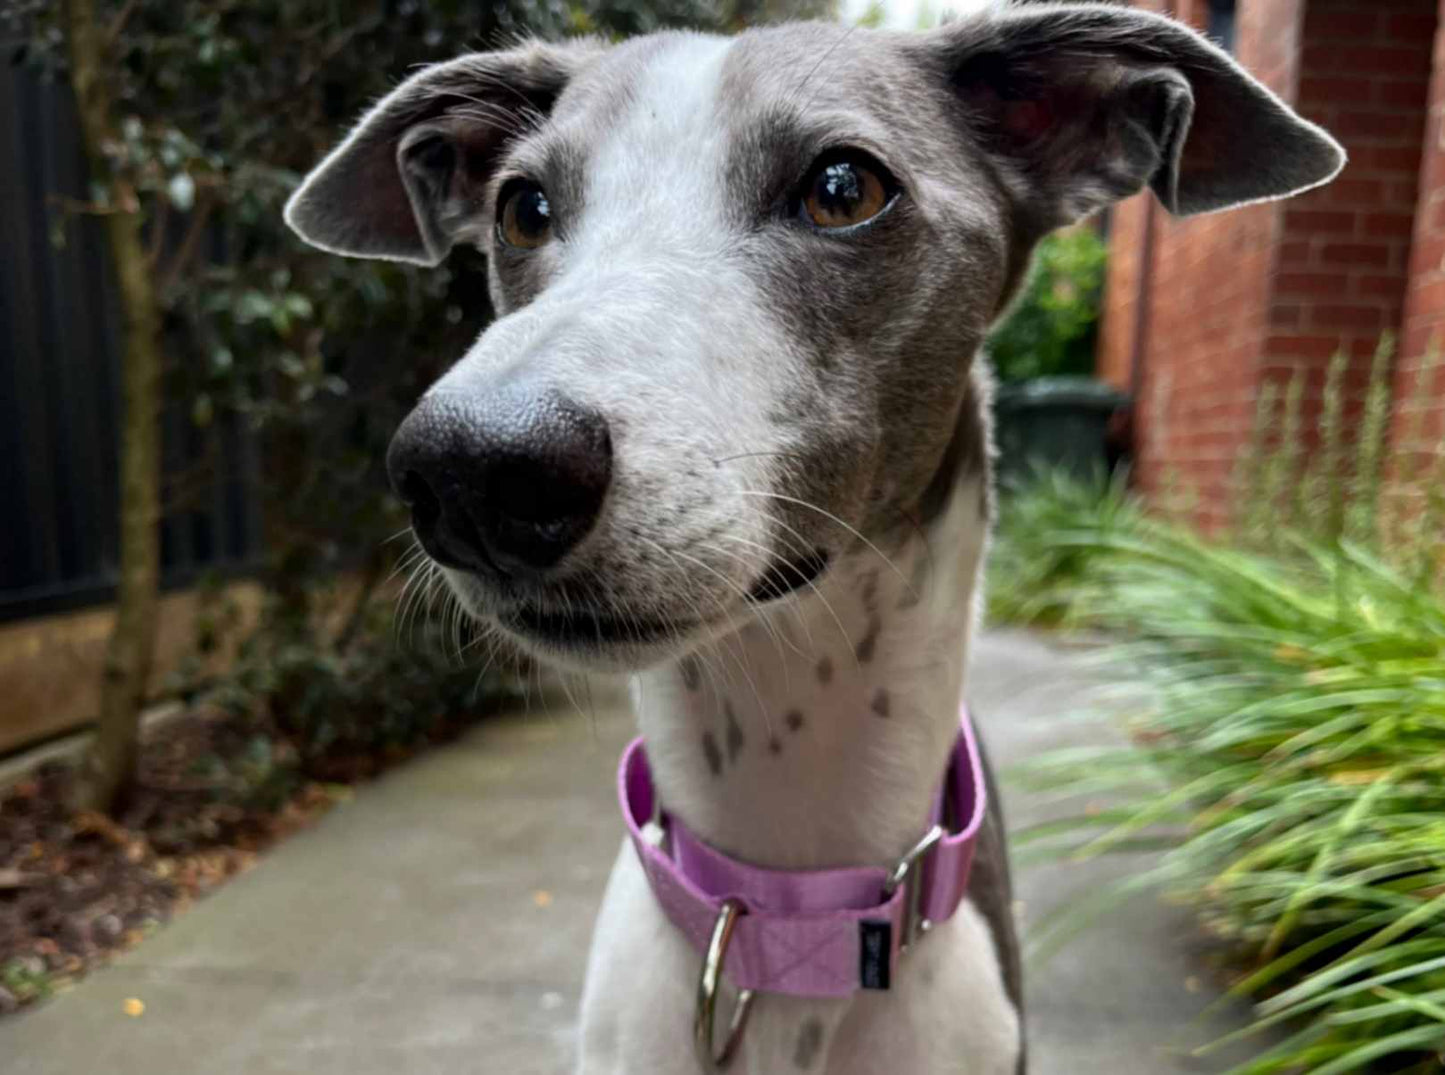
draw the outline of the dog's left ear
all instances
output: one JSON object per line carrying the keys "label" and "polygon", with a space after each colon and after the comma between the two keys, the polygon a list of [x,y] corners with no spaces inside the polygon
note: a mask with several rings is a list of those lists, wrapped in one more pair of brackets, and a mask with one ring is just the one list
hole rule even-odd
{"label": "dog's left ear", "polygon": [[998,163],[1006,184],[1041,231],[1063,225],[1149,186],[1169,212],[1185,215],[1291,195],[1327,182],[1343,168],[1346,154],[1329,133],[1301,118],[1219,49],[1183,25],[1157,15],[1118,7],[1049,4],[1008,9],[953,22],[929,34],[921,45],[931,51],[931,65],[945,74],[962,105],[962,117]]}
{"label": "dog's left ear", "polygon": [[302,239],[330,253],[436,266],[457,242],[478,241],[488,224],[481,215],[484,191],[498,158],[510,140],[546,115],[569,81],[606,46],[584,39],[559,46],[533,41],[507,50],[470,54],[420,70],[374,106],[339,146],[308,175],[285,206],[285,221]]}

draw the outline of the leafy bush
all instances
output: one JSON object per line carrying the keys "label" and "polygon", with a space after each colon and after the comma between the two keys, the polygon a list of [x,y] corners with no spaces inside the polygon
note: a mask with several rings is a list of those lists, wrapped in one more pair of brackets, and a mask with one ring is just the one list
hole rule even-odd
{"label": "leafy bush", "polygon": [[1068,624],[1079,586],[1092,578],[1101,536],[1132,532],[1142,519],[1143,509],[1128,490],[1126,474],[1083,481],[1062,472],[1037,471],[1030,482],[1002,496],[996,536],[987,577],[988,614],[992,622],[1022,626],[1056,627]]}
{"label": "leafy bush", "polygon": [[1086,226],[1050,235],[1039,244],[1028,280],[1003,322],[990,335],[987,347],[1000,380],[1010,382],[1057,375],[1091,375],[1094,370],[1094,355],[1108,247],[1093,228]]}
{"label": "leafy bush", "polygon": [[[1256,1024],[1226,1040],[1272,1032],[1285,1038],[1234,1070],[1236,1074],[1438,1071],[1445,1034],[1445,652],[1445,591],[1440,578],[1445,443],[1423,444],[1419,422],[1394,463],[1385,458],[1389,341],[1379,349],[1361,417],[1347,429],[1343,401],[1344,359],[1335,360],[1316,429],[1304,422],[1302,379],[1266,393],[1240,472],[1241,524],[1227,542],[1211,542],[1144,512],[1117,493],[1046,479],[1004,507],[992,610],[1009,621],[1069,622],[1110,633],[1124,675],[1153,687],[1152,702],[1131,724],[1133,747],[1061,753],[1025,767],[1024,780],[1053,794],[1088,794],[1092,810],[1043,825],[1024,837],[1049,851],[1084,859],[1111,852],[1161,851],[1156,863],[1090,905],[1059,916],[1038,940],[1048,949],[1127,891],[1160,887],[1191,903],[1244,964],[1231,992],[1258,1002]],[[1416,415],[1435,363],[1430,361],[1416,384]]]}
{"label": "leafy bush", "polygon": [[50,977],[39,962],[33,959],[12,959],[0,964],[0,1014],[5,1014],[19,1006],[48,998],[53,989]]}
{"label": "leafy bush", "polygon": [[1196,905],[1206,923],[1255,965],[1232,989],[1260,1002],[1254,1032],[1281,1025],[1294,1032],[1284,1044],[1235,1069],[1241,1075],[1289,1070],[1329,1075],[1422,1061],[1445,1036],[1445,837],[1445,603],[1358,547],[1300,544],[1292,561],[1214,546],[1167,525],[1146,522],[1127,532],[1059,535],[1095,571],[1075,596],[1080,620],[1133,641],[1118,652],[1134,676],[1141,668],[1158,701],[1133,727],[1135,748],[1063,755],[1037,763],[1029,775],[1052,792],[1114,793],[1114,805],[1041,831],[1081,858],[1117,851],[1168,848],[1157,865],[1127,883],[1128,889],[1160,885]]}
{"label": "leafy bush", "polygon": [[312,779],[341,780],[369,774],[384,764],[461,729],[494,704],[492,694],[482,695],[482,670],[461,660],[455,649],[449,650],[435,621],[422,621],[424,639],[402,646],[381,631],[364,634],[349,648],[319,648],[304,638],[296,642],[252,647],[212,700],[239,714],[251,713],[297,751],[301,769]]}

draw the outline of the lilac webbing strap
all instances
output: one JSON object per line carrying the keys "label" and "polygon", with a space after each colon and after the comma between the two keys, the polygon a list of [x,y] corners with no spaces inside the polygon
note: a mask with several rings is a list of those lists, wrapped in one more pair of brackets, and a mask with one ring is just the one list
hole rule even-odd
{"label": "lilac webbing strap", "polygon": [[[704,952],[725,900],[737,899],[744,907],[727,952],[724,973],[736,988],[814,998],[845,997],[863,987],[886,987],[895,969],[904,932],[909,892],[906,886],[884,898],[890,870],[876,866],[816,871],[783,871],[758,868],[734,860],[700,842],[679,820],[662,815],[667,836],[660,848],[644,837],[643,827],[653,816],[656,796],[642,739],[637,739],[624,752],[619,773],[619,797],[630,835],[657,900],[666,914],[700,954]],[[963,828],[942,838],[927,855],[912,884],[923,884],[919,906],[922,917],[936,923],[951,918],[966,893],[976,838],[986,807],[981,761],[966,711],[944,782]],[[886,964],[863,946],[889,938]],[[943,817],[944,793],[940,792],[935,818]]]}

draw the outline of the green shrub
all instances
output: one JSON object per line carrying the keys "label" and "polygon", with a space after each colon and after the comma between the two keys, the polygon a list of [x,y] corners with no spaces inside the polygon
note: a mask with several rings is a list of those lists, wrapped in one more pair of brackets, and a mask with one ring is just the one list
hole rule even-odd
{"label": "green shrub", "polygon": [[308,777],[327,780],[366,775],[400,755],[450,735],[493,708],[517,669],[516,658],[475,633],[415,545],[397,572],[414,572],[399,596],[389,584],[337,586],[313,582],[305,617],[297,618],[293,601],[269,600],[259,625],[239,644],[237,660],[218,680],[195,684],[188,692],[241,717],[252,715],[259,736],[283,745]]}
{"label": "green shrub", "polygon": [[1386,458],[1392,356],[1386,340],[1377,354],[1364,407],[1353,421],[1344,407],[1345,358],[1331,364],[1317,424],[1306,422],[1302,376],[1266,390],[1239,472],[1239,526],[1223,540],[1210,541],[1143,511],[1116,487],[1089,488],[1055,478],[1042,479],[1003,507],[989,608],[1006,622],[1066,623],[1110,633],[1122,676],[1152,687],[1149,705],[1131,721],[1132,747],[1059,753],[1024,767],[1022,780],[1050,793],[1087,796],[1090,811],[1050,822],[1022,836],[1044,853],[1086,859],[1107,853],[1163,852],[1127,882],[1055,918],[1035,940],[1047,951],[1128,892],[1155,887],[1190,902],[1243,966],[1231,992],[1257,1002],[1255,1025],[1226,1040],[1274,1033],[1235,1074],[1438,1071],[1445,1034],[1445,589],[1440,584],[1445,442],[1425,443],[1422,417],[1434,360],[1428,360],[1404,409],[1412,414],[1393,462]]}
{"label": "green shrub", "polygon": [[17,1006],[48,998],[54,989],[50,977],[39,960],[31,959],[11,959],[0,965],[0,1014],[5,1014]]}
{"label": "green shrub", "polygon": [[[1204,921],[1253,965],[1232,990],[1258,1001],[1256,1032],[1281,1025],[1293,1032],[1286,1042],[1234,1070],[1244,1073],[1395,1071],[1426,1058],[1445,1038],[1445,778],[1445,603],[1358,547],[1299,543],[1291,560],[1219,547],[1162,524],[1144,523],[1130,531],[1059,537],[1094,570],[1076,589],[1074,612],[1081,621],[1129,640],[1119,651],[1133,677],[1141,670],[1158,701],[1134,724],[1134,748],[1044,758],[1025,775],[1050,791],[1113,795],[1111,807],[1043,827],[1035,836],[1080,858],[1120,851],[1167,848],[1161,860],[1125,887],[1163,887],[1196,905]],[[1061,917],[1041,940],[1046,947],[1079,923]]]}
{"label": "green shrub", "polygon": [[993,623],[1021,626],[1055,627],[1068,624],[1078,587],[1095,573],[1099,536],[1131,531],[1142,518],[1142,507],[1128,491],[1125,474],[1083,481],[1061,472],[1037,471],[1031,481],[1001,497],[1000,514],[987,578],[988,616]]}
{"label": "green shrub", "polygon": [[1094,352],[1108,248],[1095,229],[1082,227],[1048,236],[1039,244],[1028,280],[1003,322],[990,335],[987,348],[999,378],[1007,383],[1057,375],[1091,375],[1094,371]]}
{"label": "green shrub", "polygon": [[1439,353],[1429,352],[1400,403],[1408,418],[1392,441],[1394,340],[1386,335],[1376,350],[1359,417],[1347,416],[1345,380],[1350,361],[1344,353],[1336,355],[1328,367],[1318,419],[1313,425],[1304,420],[1305,376],[1299,372],[1282,385],[1268,384],[1257,402],[1254,431],[1241,456],[1236,475],[1236,528],[1231,540],[1241,546],[1293,557],[1300,539],[1327,546],[1344,541],[1368,549],[1422,586],[1439,583],[1445,516],[1445,437],[1433,444],[1426,440],[1424,419],[1433,404],[1429,388],[1439,365]]}

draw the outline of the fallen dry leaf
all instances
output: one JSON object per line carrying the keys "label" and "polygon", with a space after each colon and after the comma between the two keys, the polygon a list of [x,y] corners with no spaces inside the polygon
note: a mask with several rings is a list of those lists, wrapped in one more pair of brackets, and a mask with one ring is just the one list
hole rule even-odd
{"label": "fallen dry leaf", "polygon": [[16,868],[0,868],[0,890],[21,888],[33,885],[43,879],[42,875],[24,872]]}

